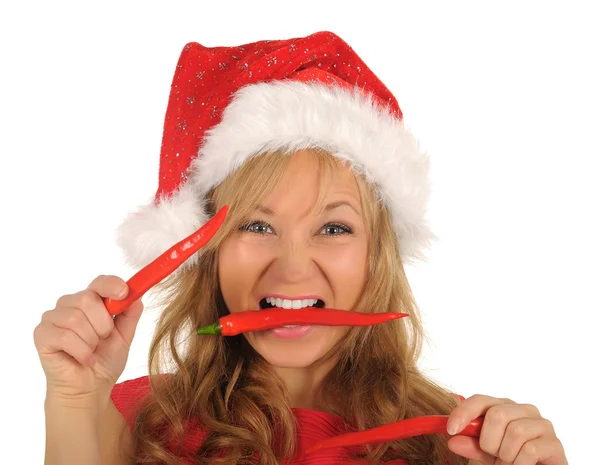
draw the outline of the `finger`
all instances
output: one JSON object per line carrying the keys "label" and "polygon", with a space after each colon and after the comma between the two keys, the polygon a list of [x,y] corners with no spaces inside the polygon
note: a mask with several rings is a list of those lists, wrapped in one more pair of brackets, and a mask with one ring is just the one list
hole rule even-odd
{"label": "finger", "polygon": [[[482,450],[492,455],[499,456],[499,451],[501,446],[505,440],[512,441],[524,436],[527,440],[537,436],[530,436],[523,428],[527,426],[531,426],[531,423],[523,424],[519,420],[534,418],[537,422],[541,418],[538,411],[534,406],[526,404],[498,404],[489,408],[485,415],[479,439],[479,443]],[[517,444],[512,443],[511,448],[512,458],[514,458],[524,441],[523,440]],[[517,450],[513,450],[516,445]],[[515,430],[517,434],[515,438]],[[509,436],[509,429],[511,433]]]}
{"label": "finger", "polygon": [[124,298],[128,292],[128,287],[126,282],[122,279],[113,275],[100,275],[93,280],[86,289],[94,291],[102,297],[106,297],[118,300]]}
{"label": "finger", "polygon": [[42,315],[42,321],[49,323],[59,328],[74,331],[94,352],[99,342],[99,336],[90,323],[85,313],[80,308],[66,307],[61,307],[47,312]]}
{"label": "finger", "polygon": [[523,444],[512,465],[527,465],[541,463],[549,465],[562,465],[567,463],[564,449],[561,442],[555,437],[548,439],[543,437],[531,440]]}
{"label": "finger", "polygon": [[478,438],[458,435],[451,437],[448,441],[448,448],[456,454],[469,459],[477,461],[483,465],[495,465],[496,458],[492,455],[488,454],[481,449],[478,442]]}
{"label": "finger", "polygon": [[[554,429],[551,422],[545,419],[520,418],[510,422],[506,428],[506,433],[505,433],[500,446],[496,454],[500,459],[506,462],[513,463],[525,443],[541,437],[554,437]],[[480,440],[480,446],[484,451],[491,452],[482,446]]]}
{"label": "finger", "polygon": [[[124,298],[128,291],[127,285],[124,280],[116,276],[110,275],[100,275],[91,282],[86,289],[93,291],[100,295],[102,297],[109,297],[117,300]],[[55,307],[66,306],[73,306],[72,303],[73,296],[78,294],[71,294],[60,297],[56,303]]]}
{"label": "finger", "polygon": [[36,347],[40,355],[48,355],[57,354],[63,352],[72,357],[83,365],[89,365],[89,361],[93,354],[92,348],[73,331],[55,326],[48,322],[44,322],[36,327],[34,337],[36,343]]}
{"label": "finger", "polygon": [[497,398],[480,394],[476,394],[467,399],[453,410],[449,416],[447,427],[448,433],[452,435],[456,434],[463,430],[468,423],[474,419],[482,415],[495,405],[506,404],[515,404],[515,402],[509,399],[503,398]]}
{"label": "finger", "polygon": [[56,308],[65,307],[73,307],[81,309],[89,321],[94,330],[98,335],[100,339],[104,339],[110,335],[114,328],[114,324],[112,316],[107,312],[100,294],[96,291],[92,289],[87,289],[74,294],[66,296],[59,299],[60,305]]}
{"label": "finger", "polygon": [[144,306],[140,298],[133,303],[129,308],[114,317],[114,322],[115,328],[119,333],[128,346],[130,346],[134,337],[137,326],[144,308]]}

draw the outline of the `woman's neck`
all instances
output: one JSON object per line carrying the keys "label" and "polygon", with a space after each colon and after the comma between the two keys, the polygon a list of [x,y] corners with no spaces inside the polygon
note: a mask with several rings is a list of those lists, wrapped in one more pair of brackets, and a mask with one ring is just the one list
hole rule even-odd
{"label": "woman's neck", "polygon": [[320,398],[318,393],[325,377],[334,365],[330,364],[328,365],[312,366],[304,368],[293,368],[273,367],[284,382],[289,396],[290,403],[290,407],[322,411],[327,411]]}

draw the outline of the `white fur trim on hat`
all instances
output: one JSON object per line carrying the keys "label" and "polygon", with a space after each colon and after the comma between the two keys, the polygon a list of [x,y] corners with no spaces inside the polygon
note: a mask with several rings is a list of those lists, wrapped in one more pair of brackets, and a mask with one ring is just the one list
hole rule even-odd
{"label": "white fur trim on hat", "polygon": [[[424,252],[437,237],[431,231],[425,217],[430,191],[428,175],[430,158],[419,149],[418,143],[403,122],[357,88],[351,91],[342,88],[316,83],[303,83],[290,80],[255,84],[242,87],[224,110],[222,120],[206,133],[197,158],[193,160],[188,182],[169,200],[145,207],[140,218],[129,217],[120,229],[120,244],[127,250],[130,263],[136,266],[142,266],[191,233],[207,220],[203,205],[206,193],[221,182],[251,157],[262,152],[280,149],[291,152],[303,149],[319,147],[346,161],[352,169],[361,174],[375,187],[381,199],[391,212],[399,243],[403,264],[425,259]],[[135,243],[127,244],[126,237],[132,238]],[[186,264],[194,263],[192,258]]]}
{"label": "white fur trim on hat", "polygon": [[[209,220],[204,208],[204,202],[193,189],[191,183],[187,182],[178,191],[171,199],[161,198],[158,205],[154,205],[154,199],[148,204],[143,206],[135,213],[129,214],[125,220],[118,229],[116,241],[118,245],[124,252],[127,263],[135,268],[141,268],[152,261],[178,242],[191,234]],[[187,266],[195,263],[197,254],[195,254],[186,261]]]}

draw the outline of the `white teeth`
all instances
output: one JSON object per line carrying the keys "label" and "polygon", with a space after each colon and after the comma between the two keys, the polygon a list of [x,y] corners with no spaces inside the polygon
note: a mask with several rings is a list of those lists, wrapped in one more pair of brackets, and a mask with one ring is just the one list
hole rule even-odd
{"label": "white teeth", "polygon": [[288,328],[294,328],[300,325],[285,325],[281,327]]}
{"label": "white teeth", "polygon": [[311,299],[293,300],[276,298],[270,297],[266,297],[266,302],[276,307],[287,309],[297,309],[314,306],[318,301],[318,299]]}

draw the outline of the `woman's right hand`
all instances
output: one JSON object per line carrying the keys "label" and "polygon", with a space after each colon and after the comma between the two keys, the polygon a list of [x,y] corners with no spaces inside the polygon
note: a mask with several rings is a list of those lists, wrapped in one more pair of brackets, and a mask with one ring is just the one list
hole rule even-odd
{"label": "woman's right hand", "polygon": [[60,297],[56,304],[56,308],[45,312],[42,316],[41,321],[34,331],[34,341],[46,377],[48,394],[68,399],[95,398],[98,394],[110,392],[125,367],[131,343],[143,309],[141,299],[136,301],[125,311],[114,317],[108,313],[102,300],[105,296],[119,301],[127,295],[128,288],[126,283],[118,277],[101,275],[94,279],[87,289],[77,293]]}

